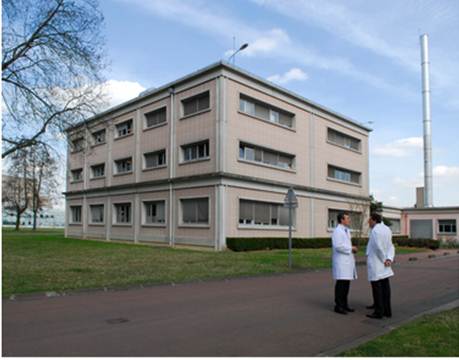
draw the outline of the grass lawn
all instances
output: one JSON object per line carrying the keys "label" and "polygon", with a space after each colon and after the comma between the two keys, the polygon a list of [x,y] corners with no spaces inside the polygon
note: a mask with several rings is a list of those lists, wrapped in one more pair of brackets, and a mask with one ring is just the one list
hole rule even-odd
{"label": "grass lawn", "polygon": [[343,353],[342,356],[359,357],[402,357],[406,356],[415,357],[459,357],[459,308],[432,315],[427,315],[421,318],[399,328],[387,334],[349,351]]}
{"label": "grass lawn", "polygon": [[[146,245],[136,245],[64,238],[62,230],[41,229],[34,233],[30,229],[17,232],[4,228],[2,245],[3,255],[2,295],[7,296],[12,294],[110,287],[119,287],[138,284],[176,283],[194,280],[215,279],[252,275],[288,272],[287,262],[288,250],[282,250],[243,252],[176,249]],[[331,266],[331,249],[294,249],[293,254],[294,270],[327,268]],[[397,253],[414,252],[423,250],[398,248]],[[363,256],[363,248],[359,254]]]}

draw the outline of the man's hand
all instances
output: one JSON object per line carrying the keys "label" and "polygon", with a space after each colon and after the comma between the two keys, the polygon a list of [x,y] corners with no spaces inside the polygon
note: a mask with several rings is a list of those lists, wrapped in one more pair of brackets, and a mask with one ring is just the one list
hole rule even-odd
{"label": "man's hand", "polygon": [[387,259],[384,263],[385,266],[387,267],[391,266],[392,262],[391,260]]}
{"label": "man's hand", "polygon": [[353,253],[357,253],[358,252],[358,248],[356,246],[352,246],[352,251]]}

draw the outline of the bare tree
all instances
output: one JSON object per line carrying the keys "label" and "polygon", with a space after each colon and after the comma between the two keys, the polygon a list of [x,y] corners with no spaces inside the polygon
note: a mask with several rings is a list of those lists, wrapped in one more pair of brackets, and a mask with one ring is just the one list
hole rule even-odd
{"label": "bare tree", "polygon": [[19,231],[21,217],[24,212],[29,208],[31,200],[31,182],[29,177],[30,173],[30,169],[28,161],[28,149],[21,149],[14,153],[11,157],[7,173],[9,174],[3,176],[2,193],[2,201],[5,209],[9,209],[15,212],[16,218],[15,228]]}
{"label": "bare tree", "polygon": [[58,183],[57,179],[58,169],[56,160],[52,155],[48,147],[40,144],[31,147],[29,163],[30,165],[31,191],[32,195],[31,204],[31,208],[33,215],[33,229],[36,230],[37,226],[37,216],[43,205],[51,206],[55,195],[57,195]]}
{"label": "bare tree", "polygon": [[3,144],[2,158],[24,148],[40,143],[46,143],[46,136],[60,134],[66,128],[98,112],[105,103],[103,95],[101,71],[105,68],[103,39],[101,33],[103,18],[96,0],[3,0],[2,26],[2,41],[3,53],[2,62],[3,132],[2,136]]}
{"label": "bare tree", "polygon": [[355,233],[355,237],[359,243],[367,229],[366,226],[366,221],[368,217],[370,208],[370,201],[360,200],[355,199],[350,201],[348,205],[351,213],[351,218],[352,228]]}

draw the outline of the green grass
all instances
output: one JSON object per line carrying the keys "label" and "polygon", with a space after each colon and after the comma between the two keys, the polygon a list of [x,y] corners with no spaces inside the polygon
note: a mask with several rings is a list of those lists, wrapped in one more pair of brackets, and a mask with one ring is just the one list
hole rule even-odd
{"label": "green grass", "polygon": [[402,357],[406,356],[415,357],[459,357],[459,308],[432,315],[427,315],[378,338],[349,351],[343,353],[342,356],[357,357]]}
{"label": "green grass", "polygon": [[[139,284],[177,283],[196,280],[217,279],[242,276],[288,272],[287,262],[288,250],[282,250],[243,252],[196,250],[149,246],[74,239],[65,239],[62,230],[43,229],[34,233],[30,229],[17,232],[3,228],[3,262],[2,295],[7,296],[12,294],[110,287],[121,287]],[[330,267],[331,249],[296,249],[292,252],[294,266],[293,270],[326,268]],[[399,249],[397,253],[420,251],[420,249]]]}

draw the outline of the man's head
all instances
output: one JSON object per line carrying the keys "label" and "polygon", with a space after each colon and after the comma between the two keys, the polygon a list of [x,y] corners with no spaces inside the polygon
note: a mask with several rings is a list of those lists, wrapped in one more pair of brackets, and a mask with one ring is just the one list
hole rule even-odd
{"label": "man's head", "polygon": [[376,213],[372,213],[368,221],[370,227],[372,228],[377,224],[381,223],[382,222],[382,218],[380,214]]}
{"label": "man's head", "polygon": [[351,223],[349,213],[347,212],[340,212],[337,217],[337,219],[338,223],[342,225],[347,226],[349,227]]}

